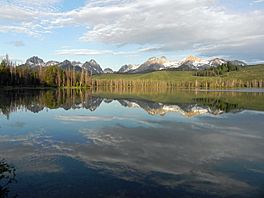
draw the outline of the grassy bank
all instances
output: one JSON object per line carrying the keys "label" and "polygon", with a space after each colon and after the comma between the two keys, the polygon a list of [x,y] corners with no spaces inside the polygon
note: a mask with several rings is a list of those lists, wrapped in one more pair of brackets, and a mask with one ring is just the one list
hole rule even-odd
{"label": "grassy bank", "polygon": [[116,89],[126,89],[130,87],[143,88],[147,88],[154,87],[158,88],[171,87],[198,88],[236,88],[234,87],[260,88],[264,87],[264,65],[256,65],[243,68],[237,71],[228,72],[221,76],[208,77],[196,76],[194,75],[195,71],[158,71],[149,73],[141,74],[105,74],[97,75],[93,76],[93,87],[104,86],[108,87],[112,87]]}

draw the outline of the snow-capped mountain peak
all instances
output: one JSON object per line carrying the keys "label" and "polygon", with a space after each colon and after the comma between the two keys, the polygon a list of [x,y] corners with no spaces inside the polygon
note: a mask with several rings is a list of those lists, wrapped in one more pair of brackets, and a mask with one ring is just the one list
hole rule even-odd
{"label": "snow-capped mountain peak", "polygon": [[82,63],[78,61],[72,61],[71,63],[74,67],[77,66],[81,67],[82,65]]}
{"label": "snow-capped mountain peak", "polygon": [[88,62],[92,65],[98,65],[98,63],[93,59],[92,59]]}
{"label": "snow-capped mountain peak", "polygon": [[167,58],[163,56],[159,58],[157,57],[152,57],[147,60],[147,61],[140,65],[132,66],[134,65],[126,65],[122,66],[118,72],[121,73],[139,73],[153,71],[168,69],[190,70],[201,70],[206,69],[210,67],[216,67],[223,64],[230,63],[233,65],[245,66],[247,64],[243,62],[235,60],[231,61],[229,61],[219,58],[209,59],[205,59],[197,57],[191,55],[179,61],[171,61],[167,59]]}
{"label": "snow-capped mountain peak", "polygon": [[114,73],[114,71],[110,68],[106,68],[102,71],[104,71],[104,73]]}
{"label": "snow-capped mountain peak", "polygon": [[164,63],[165,68],[178,68],[180,66],[180,62],[178,61],[166,61],[168,62]]}
{"label": "snow-capped mountain peak", "polygon": [[92,74],[99,74],[103,73],[103,71],[99,64],[93,59],[92,59],[89,61],[85,62],[82,66],[83,68],[87,70]]}
{"label": "snow-capped mountain peak", "polygon": [[167,59],[165,56],[163,56],[159,58],[157,57],[152,57],[148,59],[145,63],[152,64],[163,64],[169,61]]}
{"label": "snow-capped mountain peak", "polygon": [[57,61],[49,61],[45,63],[45,65],[46,67],[58,65],[60,63]]}
{"label": "snow-capped mountain peak", "polygon": [[209,65],[212,66],[218,66],[224,64],[228,63],[227,62],[226,60],[219,58],[216,58],[209,60]]}
{"label": "snow-capped mountain peak", "polygon": [[129,65],[124,65],[120,68],[118,72],[121,73],[129,73],[137,69],[140,65],[127,64]]}
{"label": "snow-capped mountain peak", "polygon": [[191,63],[194,65],[192,66],[198,67],[205,64],[208,64],[208,60],[205,60],[201,58],[190,55],[191,56],[189,56],[185,58],[181,61],[181,64],[186,64]]}
{"label": "snow-capped mountain peak", "polygon": [[201,62],[204,60],[198,57],[192,56],[194,55],[190,55],[188,56],[182,60],[184,61],[182,62],[186,61],[197,62]]}

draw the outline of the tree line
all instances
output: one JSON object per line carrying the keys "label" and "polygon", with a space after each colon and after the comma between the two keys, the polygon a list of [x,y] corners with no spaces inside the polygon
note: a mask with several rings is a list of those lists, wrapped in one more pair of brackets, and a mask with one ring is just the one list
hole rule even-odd
{"label": "tree line", "polygon": [[184,88],[191,89],[202,88],[206,89],[213,88],[221,88],[219,89],[226,88],[264,88],[264,80],[244,80],[232,79],[210,78],[196,78],[198,79],[186,80],[182,81],[176,80],[140,80],[135,80],[117,79],[113,80],[105,79],[93,79],[92,84],[93,89],[97,90],[103,87],[108,89],[121,91],[121,92],[129,90],[162,90],[166,88]]}
{"label": "tree line", "polygon": [[61,87],[90,87],[92,83],[92,78],[89,71],[82,69],[81,71],[77,71],[73,68],[68,68],[64,70],[57,66],[41,67],[37,67],[31,68],[28,66],[18,66],[20,67],[14,66],[8,59],[2,61],[0,65],[0,86],[38,86]]}
{"label": "tree line", "polygon": [[36,113],[43,110],[45,106],[49,108],[49,109],[53,109],[62,108],[66,110],[71,109],[76,109],[83,108],[92,110],[97,108],[96,107],[98,104],[99,106],[103,99],[96,101],[95,97],[92,96],[92,89],[74,88],[60,89],[16,89],[15,91],[12,89],[0,89],[0,114],[6,115],[8,120],[10,113],[15,112],[22,109],[26,109],[32,112]]}
{"label": "tree line", "polygon": [[207,69],[198,71],[197,70],[194,74],[194,76],[208,76],[206,77],[220,76],[226,73],[227,72],[235,71],[239,71],[241,67],[241,66],[231,64],[230,62],[225,63],[227,64],[223,64],[216,67],[211,67]]}
{"label": "tree line", "polygon": [[[161,90],[168,87],[179,88],[230,88],[235,87],[260,88],[264,87],[264,80],[260,79],[226,79],[222,78],[224,73],[232,71],[239,71],[240,67],[228,63],[217,67],[191,73],[192,78],[187,78],[183,80],[171,79],[162,80],[156,79],[148,80],[150,79],[132,79],[134,80],[123,78],[118,79],[104,78],[92,78],[91,74],[86,70],[76,71],[73,66],[65,69],[57,66],[41,67],[36,67],[32,68],[28,66],[14,66],[7,58],[0,63],[0,86],[12,86],[25,87],[29,86],[42,87],[88,87],[93,89],[97,89],[100,87],[106,87],[115,90],[125,91],[133,89],[138,90]],[[206,77],[216,76],[216,78],[206,78]]]}

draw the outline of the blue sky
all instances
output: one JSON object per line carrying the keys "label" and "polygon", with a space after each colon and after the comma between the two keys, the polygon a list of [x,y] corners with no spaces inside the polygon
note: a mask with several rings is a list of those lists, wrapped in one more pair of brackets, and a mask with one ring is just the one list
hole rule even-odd
{"label": "blue sky", "polygon": [[172,60],[179,60],[190,54],[206,58],[215,57],[221,57],[231,59],[238,59],[250,62],[262,62],[264,58],[264,0],[154,0],[150,1],[140,0],[13,0],[0,0],[0,56],[4,56],[7,52],[13,60],[24,61],[35,54],[45,60],[43,61],[54,60],[62,61],[66,59],[84,62],[94,58],[103,68],[110,67],[116,70],[124,64],[138,64],[153,56],[164,56]]}

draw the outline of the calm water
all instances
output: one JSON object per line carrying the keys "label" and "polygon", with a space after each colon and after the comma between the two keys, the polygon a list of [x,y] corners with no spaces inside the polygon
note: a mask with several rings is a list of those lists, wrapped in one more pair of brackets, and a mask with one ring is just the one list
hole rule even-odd
{"label": "calm water", "polygon": [[194,197],[264,197],[264,93],[260,91],[256,92],[229,92],[167,91],[146,93],[98,91],[93,93],[82,90],[0,90],[0,161],[0,174],[6,177],[0,177],[0,197],[41,197]]}

